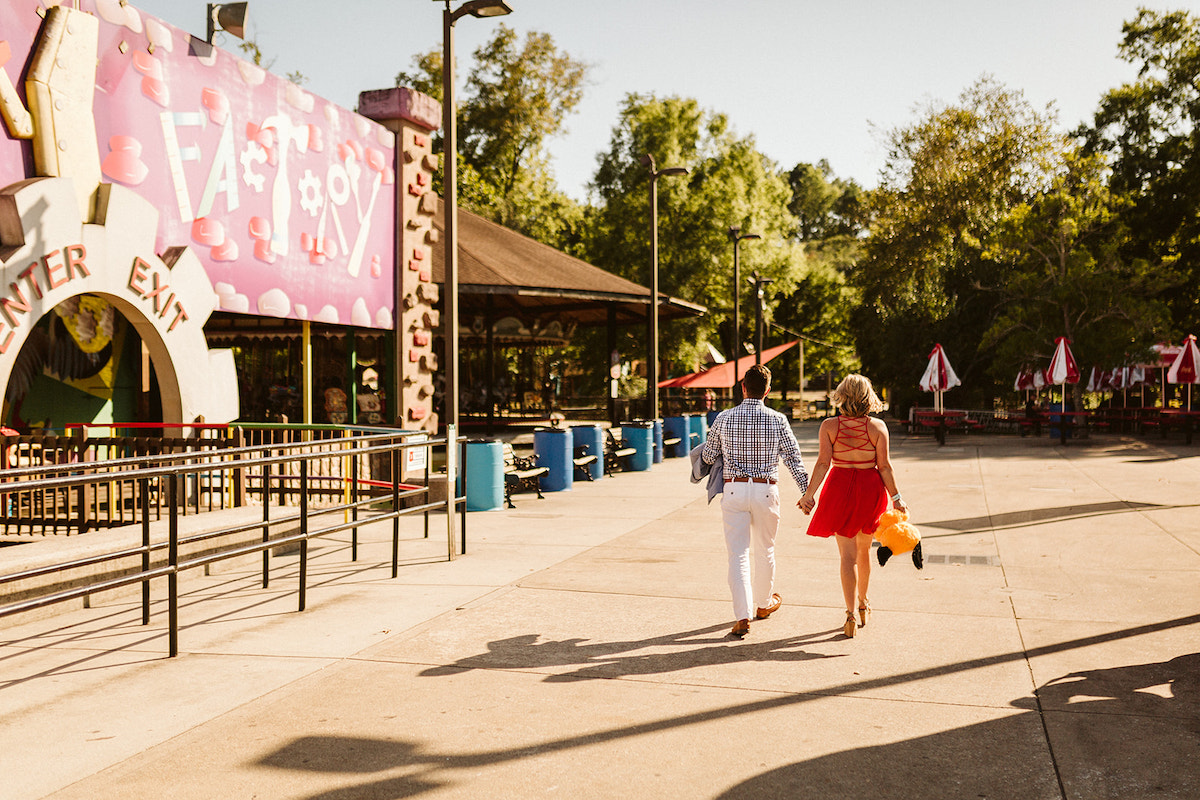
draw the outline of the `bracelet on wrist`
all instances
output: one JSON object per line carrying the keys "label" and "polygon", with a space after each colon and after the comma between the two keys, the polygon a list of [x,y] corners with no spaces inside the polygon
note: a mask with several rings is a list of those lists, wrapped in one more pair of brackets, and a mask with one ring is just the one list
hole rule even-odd
{"label": "bracelet on wrist", "polygon": [[890,497],[893,503],[897,502],[902,500],[902,495],[898,492]]}

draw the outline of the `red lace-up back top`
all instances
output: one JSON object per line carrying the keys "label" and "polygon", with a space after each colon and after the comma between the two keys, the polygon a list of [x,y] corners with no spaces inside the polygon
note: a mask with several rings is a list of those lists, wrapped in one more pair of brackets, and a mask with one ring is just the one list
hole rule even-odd
{"label": "red lace-up back top", "polygon": [[876,464],[876,450],[868,435],[869,417],[837,417],[837,430],[834,436],[832,466],[860,469],[874,468]]}

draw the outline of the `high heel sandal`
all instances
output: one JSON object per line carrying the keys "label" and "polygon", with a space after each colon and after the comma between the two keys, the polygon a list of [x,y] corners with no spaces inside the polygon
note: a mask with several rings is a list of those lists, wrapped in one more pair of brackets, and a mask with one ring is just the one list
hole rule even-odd
{"label": "high heel sandal", "polygon": [[856,620],[853,612],[848,611],[844,627],[844,635],[849,638],[854,638],[856,634]]}
{"label": "high heel sandal", "polygon": [[859,627],[865,628],[871,616],[871,607],[868,599],[863,599],[861,603],[858,607],[859,623],[858,622]]}

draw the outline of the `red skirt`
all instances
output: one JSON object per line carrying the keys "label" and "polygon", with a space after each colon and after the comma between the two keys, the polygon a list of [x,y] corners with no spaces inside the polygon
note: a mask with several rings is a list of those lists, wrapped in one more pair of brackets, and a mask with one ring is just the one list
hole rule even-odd
{"label": "red skirt", "polygon": [[879,518],[888,510],[889,498],[878,470],[846,468],[834,466],[829,471],[822,487],[818,503],[809,523],[807,533],[812,536],[827,537],[835,534],[851,538],[861,532],[873,534],[877,527]]}

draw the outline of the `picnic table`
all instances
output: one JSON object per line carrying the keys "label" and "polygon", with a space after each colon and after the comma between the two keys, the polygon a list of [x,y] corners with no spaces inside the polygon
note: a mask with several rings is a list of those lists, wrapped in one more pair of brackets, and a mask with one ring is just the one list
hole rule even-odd
{"label": "picnic table", "polygon": [[1063,411],[1052,409],[1045,413],[1046,420],[1045,424],[1058,429],[1061,443],[1066,446],[1068,438],[1077,429],[1083,431],[1082,435],[1086,435],[1089,421],[1093,413],[1089,411]]}
{"label": "picnic table", "polygon": [[1160,418],[1164,436],[1168,426],[1178,427],[1184,432],[1186,445],[1192,444],[1194,430],[1196,426],[1196,421],[1200,419],[1200,411],[1181,409],[1168,409],[1160,410]]}
{"label": "picnic table", "polygon": [[940,445],[944,445],[946,433],[950,431],[960,431],[967,432],[980,429],[984,426],[977,421],[970,419],[965,411],[947,411],[941,412],[925,410],[914,410],[913,414],[914,429],[930,429]]}

